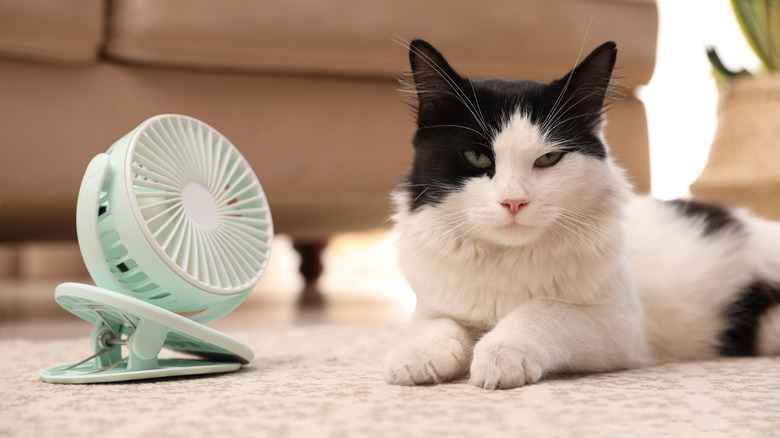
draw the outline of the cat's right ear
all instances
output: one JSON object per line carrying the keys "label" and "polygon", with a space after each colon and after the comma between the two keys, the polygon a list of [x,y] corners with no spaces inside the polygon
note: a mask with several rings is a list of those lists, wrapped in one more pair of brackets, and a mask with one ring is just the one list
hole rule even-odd
{"label": "cat's right ear", "polygon": [[418,117],[422,119],[429,115],[435,114],[438,108],[457,98],[457,94],[462,88],[463,80],[448,63],[438,50],[424,40],[416,39],[409,45],[409,53],[411,70],[418,102]]}

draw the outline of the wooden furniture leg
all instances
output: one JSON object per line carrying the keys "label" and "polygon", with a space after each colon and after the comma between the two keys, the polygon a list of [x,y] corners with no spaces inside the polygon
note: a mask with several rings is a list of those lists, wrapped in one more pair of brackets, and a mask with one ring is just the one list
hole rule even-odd
{"label": "wooden furniture leg", "polygon": [[318,280],[323,271],[323,267],[321,259],[321,255],[327,243],[322,242],[306,242],[300,243],[294,242],[293,247],[297,251],[301,258],[300,271],[305,281],[305,285],[299,300],[299,307],[305,308],[324,307],[324,299],[317,285]]}

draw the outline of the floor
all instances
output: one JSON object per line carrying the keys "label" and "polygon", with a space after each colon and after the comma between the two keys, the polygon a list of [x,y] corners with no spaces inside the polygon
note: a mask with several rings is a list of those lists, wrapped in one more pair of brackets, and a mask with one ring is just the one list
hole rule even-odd
{"label": "floor", "polygon": [[[315,324],[375,324],[400,323],[407,320],[414,306],[414,297],[395,267],[395,257],[390,232],[376,231],[340,235],[333,238],[323,255],[325,271],[319,283],[324,299],[324,307],[299,309],[298,296],[304,282],[297,271],[299,260],[288,237],[279,235],[275,238],[272,256],[267,270],[254,290],[238,309],[208,325],[225,333],[255,326],[281,326]],[[14,296],[16,300],[4,300],[3,305],[14,306],[2,313],[5,317],[0,318],[0,338],[47,339],[89,336],[91,325],[71,315],[56,305],[53,298],[54,289],[61,281],[80,281],[89,283],[89,279],[61,278],[22,283],[9,281],[0,282],[0,292],[7,297]]]}

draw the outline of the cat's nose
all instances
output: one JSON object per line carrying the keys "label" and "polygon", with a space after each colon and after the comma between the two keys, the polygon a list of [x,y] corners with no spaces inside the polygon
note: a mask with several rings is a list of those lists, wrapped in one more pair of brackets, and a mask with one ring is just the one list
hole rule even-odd
{"label": "cat's nose", "polygon": [[506,208],[512,215],[516,215],[523,207],[527,205],[529,201],[526,199],[504,199],[501,201],[501,205]]}

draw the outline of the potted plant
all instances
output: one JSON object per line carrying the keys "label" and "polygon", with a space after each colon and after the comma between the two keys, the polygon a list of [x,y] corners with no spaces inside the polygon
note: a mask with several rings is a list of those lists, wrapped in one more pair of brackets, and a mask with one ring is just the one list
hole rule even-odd
{"label": "potted plant", "polygon": [[690,187],[691,194],[696,198],[747,207],[757,214],[769,218],[780,219],[780,0],[731,0],[733,10],[745,36],[766,70],[752,74],[744,70],[735,73],[724,66],[714,49],[709,49],[708,54],[719,91],[718,123],[706,166],[699,177]]}

